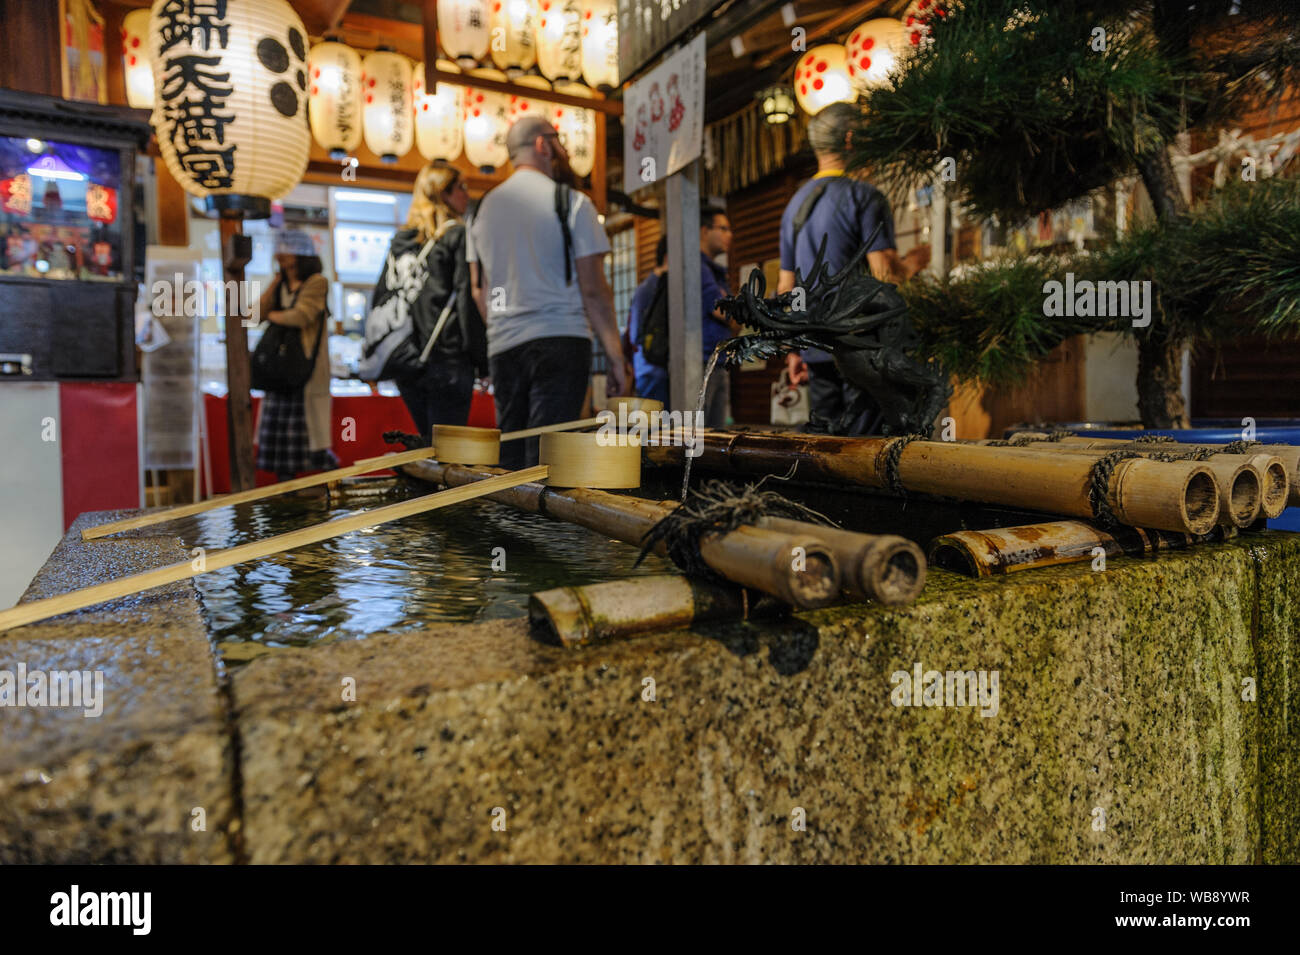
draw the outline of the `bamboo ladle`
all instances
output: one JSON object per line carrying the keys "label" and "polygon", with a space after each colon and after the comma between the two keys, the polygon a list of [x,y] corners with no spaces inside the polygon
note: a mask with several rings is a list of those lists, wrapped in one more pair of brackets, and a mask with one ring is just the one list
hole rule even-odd
{"label": "bamboo ladle", "polygon": [[[178,506],[93,526],[82,531],[82,540],[89,541],[124,531],[163,523],[220,508],[268,498],[380,470],[384,470],[432,457],[436,454],[436,448],[421,448],[394,454],[386,454],[357,461],[351,465],[266,486],[219,496],[203,501]],[[590,418],[508,433],[501,436],[500,441],[510,441],[550,432],[580,428],[602,423],[600,418]],[[492,429],[464,429],[487,432]]]}

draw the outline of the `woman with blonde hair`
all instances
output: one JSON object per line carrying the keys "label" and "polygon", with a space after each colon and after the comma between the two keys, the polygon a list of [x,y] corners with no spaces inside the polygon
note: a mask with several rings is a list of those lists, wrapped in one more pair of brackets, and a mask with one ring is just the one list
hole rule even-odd
{"label": "woman with blonde hair", "polygon": [[461,171],[446,161],[432,160],[418,174],[406,224],[393,238],[386,264],[373,292],[372,309],[381,306],[391,295],[406,295],[413,326],[411,352],[426,356],[423,365],[404,366],[393,377],[422,437],[430,438],[433,424],[467,424],[476,375],[486,377],[488,365],[485,328],[471,294],[465,251],[465,227],[463,219],[470,199]]}

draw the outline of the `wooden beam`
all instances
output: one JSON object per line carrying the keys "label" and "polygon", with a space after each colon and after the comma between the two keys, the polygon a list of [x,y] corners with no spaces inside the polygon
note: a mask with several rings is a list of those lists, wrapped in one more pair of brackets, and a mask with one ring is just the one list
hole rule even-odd
{"label": "wooden beam", "polygon": [[350,0],[294,0],[292,5],[301,18],[308,32],[312,34],[328,32],[338,25],[349,5]]}
{"label": "wooden beam", "polygon": [[[865,0],[846,9],[839,14],[821,23],[806,34],[806,47],[811,48],[818,40],[867,17],[884,5],[882,0]],[[792,55],[795,51],[789,50],[789,44],[784,44],[755,60],[754,69],[761,70]]]}
{"label": "wooden beam", "polygon": [[524,96],[530,99],[589,109],[609,115],[623,116],[623,103],[619,100],[606,99],[593,89],[591,97],[567,94],[554,91],[521,86],[507,81],[500,81],[458,73],[447,72],[435,68],[430,70],[426,60],[426,78],[432,91],[435,82],[445,82],[450,84],[514,95]]}
{"label": "wooden beam", "polygon": [[232,267],[229,260],[231,240],[242,233],[242,220],[235,218],[221,218],[220,232],[226,290],[225,343],[228,393],[227,418],[229,453],[229,485],[233,491],[244,491],[254,488],[256,482],[253,449],[251,394],[251,372],[246,331],[242,323],[238,297],[245,275],[244,266]]}

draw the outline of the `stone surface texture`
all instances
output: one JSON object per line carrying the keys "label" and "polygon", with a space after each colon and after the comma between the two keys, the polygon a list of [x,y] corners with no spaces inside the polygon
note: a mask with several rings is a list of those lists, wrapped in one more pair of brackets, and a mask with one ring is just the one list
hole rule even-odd
{"label": "stone surface texture", "polygon": [[[537,642],[523,620],[451,626],[267,654],[226,673],[212,655],[193,588],[185,585],[0,635],[0,663],[105,669],[108,705],[99,721],[65,711],[0,709],[0,861],[499,862],[1135,862],[1300,862],[1300,600],[1288,587],[1300,569],[1300,536],[1266,533],[1155,560],[1114,559],[1102,573],[1085,564],[975,581],[937,570],[913,607],[844,606],[772,623],[712,625],[569,651]],[[85,546],[76,540],[84,515],[28,593],[37,596],[186,557],[177,540],[152,536]],[[911,675],[918,662],[925,671],[998,671],[998,712],[985,719],[972,707],[894,706],[895,671]],[[194,806],[207,809],[207,832],[190,830]]]}

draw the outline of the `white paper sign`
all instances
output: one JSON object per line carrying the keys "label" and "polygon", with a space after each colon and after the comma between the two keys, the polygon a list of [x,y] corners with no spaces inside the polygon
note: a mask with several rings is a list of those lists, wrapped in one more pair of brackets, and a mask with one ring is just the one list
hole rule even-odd
{"label": "white paper sign", "polygon": [[647,74],[628,86],[624,98],[624,143],[625,191],[630,194],[679,170],[700,156],[702,144],[706,48],[705,37],[702,33]]}

